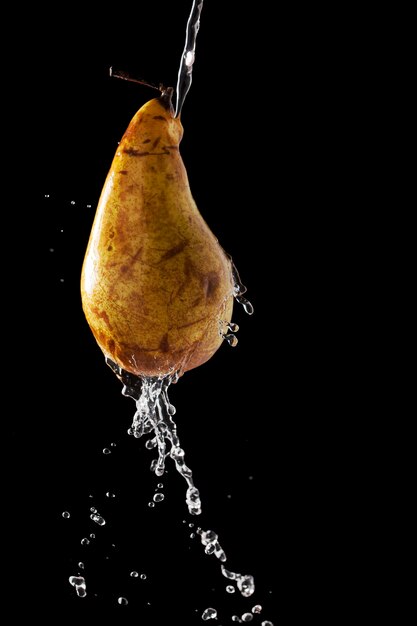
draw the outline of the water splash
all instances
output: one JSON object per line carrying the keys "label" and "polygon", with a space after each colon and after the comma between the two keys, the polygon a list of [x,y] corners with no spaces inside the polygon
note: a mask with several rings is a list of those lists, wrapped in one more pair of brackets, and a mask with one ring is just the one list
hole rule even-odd
{"label": "water splash", "polygon": [[254,579],[251,575],[244,575],[228,570],[222,564],[221,568],[223,576],[230,580],[236,581],[237,586],[243,597],[249,597],[253,594],[255,590],[255,586]]}
{"label": "water splash", "polygon": [[203,4],[203,0],[193,0],[193,4],[186,28],[186,37],[185,46],[182,54],[178,76],[176,95],[176,105],[175,118],[180,115],[184,101],[192,83],[192,72],[195,59],[196,40],[200,25],[200,17]]}
{"label": "water splash", "polygon": [[123,384],[122,394],[134,399],[136,403],[136,410],[131,428],[134,437],[139,438],[152,432],[154,436],[144,444],[149,449],[158,448],[158,458],[152,462],[151,469],[159,477],[163,475],[165,470],[165,459],[169,456],[174,462],[177,470],[187,482],[186,501],[190,514],[197,515],[201,513],[201,502],[198,489],[194,486],[192,471],[185,463],[185,453],[181,446],[177,431],[176,425],[172,418],[175,413],[175,409],[168,399],[168,389],[170,384],[178,380],[178,373],[157,377],[137,377],[124,370],[107,357],[106,362]]}
{"label": "water splash", "polygon": [[205,547],[205,553],[209,555],[214,554],[223,564],[227,559],[226,555],[218,540],[218,535],[214,531],[210,530],[204,531],[198,527],[197,532],[200,536],[201,542]]}

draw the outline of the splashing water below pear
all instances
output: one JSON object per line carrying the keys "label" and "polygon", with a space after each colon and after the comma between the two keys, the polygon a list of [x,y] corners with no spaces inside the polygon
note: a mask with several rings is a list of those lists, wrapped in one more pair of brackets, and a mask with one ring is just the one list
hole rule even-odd
{"label": "splashing water below pear", "polygon": [[[199,491],[194,484],[192,470],[185,464],[185,453],[181,445],[173,417],[177,409],[169,402],[168,391],[170,385],[177,382],[179,378],[179,372],[170,373],[156,377],[142,376],[138,377],[126,371],[107,357],[106,362],[123,384],[122,394],[135,400],[136,404],[136,411],[134,415],[132,426],[128,429],[128,433],[136,438],[140,438],[145,435],[151,435],[144,446],[148,449],[158,448],[158,458],[152,461],[151,468],[159,478],[164,474],[166,458],[170,457],[174,462],[177,470],[187,483],[186,501],[190,515],[197,515],[201,514],[201,501]],[[243,306],[246,313],[250,315],[254,312],[252,304],[241,295],[246,292],[246,288],[242,283],[236,268],[232,261],[234,284],[234,298]],[[237,324],[224,322],[219,319],[219,334],[233,347],[237,345],[237,339],[231,331],[237,332],[239,328]],[[154,500],[163,501],[163,495],[159,494]]]}

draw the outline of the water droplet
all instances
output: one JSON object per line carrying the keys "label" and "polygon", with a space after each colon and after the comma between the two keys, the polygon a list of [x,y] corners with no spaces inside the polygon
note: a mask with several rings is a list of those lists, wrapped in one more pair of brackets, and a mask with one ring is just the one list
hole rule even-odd
{"label": "water droplet", "polygon": [[60,279],[60,283],[64,283],[64,278],[60,278],[59,281]]}
{"label": "water droplet", "polygon": [[130,574],[131,577],[136,578],[139,576],[138,572],[136,571],[132,571]]}
{"label": "water droplet", "polygon": [[154,508],[155,507],[155,503],[151,501],[151,502],[148,503],[148,505],[150,508]]}
{"label": "water droplet", "polygon": [[100,515],[98,514],[93,513],[90,515],[90,519],[92,520],[100,526],[104,526],[106,523],[105,519]]}
{"label": "water droplet", "polygon": [[164,485],[162,484],[164,483],[158,483],[157,486],[157,488],[162,489]]}
{"label": "water droplet", "polygon": [[227,593],[232,594],[230,593],[235,593],[235,589],[232,585],[228,585],[227,587],[226,585],[226,589]]}
{"label": "water droplet", "polygon": [[86,206],[87,208],[91,208],[92,205],[91,204],[87,204]]}
{"label": "water droplet", "polygon": [[230,499],[232,498],[232,495],[231,494],[227,494],[227,498]]}
{"label": "water droplet", "polygon": [[243,306],[244,310],[248,315],[252,315],[254,312],[254,308],[253,306],[248,300],[241,296],[236,296],[235,298],[237,302],[238,302]]}
{"label": "water droplet", "polygon": [[191,533],[190,536],[191,539],[193,539],[197,536],[196,535],[195,533]]}
{"label": "water droplet", "polygon": [[165,496],[164,495],[163,493],[155,493],[153,497],[154,502],[159,502],[163,501]]}
{"label": "water droplet", "polygon": [[202,615],[202,619],[205,621],[209,620],[210,619],[217,619],[217,612],[215,609],[211,608],[206,608]]}
{"label": "water droplet", "polygon": [[70,513],[68,511],[65,511],[62,513],[62,517],[66,519],[70,518]]}
{"label": "water droplet", "polygon": [[103,454],[105,454],[106,455],[111,454],[111,450],[108,448],[104,448],[103,450]]}
{"label": "water droplet", "polygon": [[261,626],[274,626],[272,622],[267,620],[262,622]]}
{"label": "water droplet", "polygon": [[248,478],[248,480],[252,481],[254,478],[253,474],[252,476],[251,474]]}
{"label": "water droplet", "polygon": [[81,545],[89,545],[90,543],[89,539],[85,538],[84,537],[81,541]]}
{"label": "water droplet", "polygon": [[85,567],[84,563],[80,561],[78,564],[78,566],[80,569],[84,569]]}
{"label": "water droplet", "polygon": [[128,605],[128,600],[124,597],[120,597],[118,598],[118,602],[120,605],[124,605],[124,606]]}
{"label": "water droplet", "polygon": [[223,337],[228,343],[231,347],[236,347],[238,343],[238,338],[232,333],[228,333],[230,334],[223,335]]}
{"label": "water droplet", "polygon": [[91,494],[90,493],[88,497],[90,498],[93,498],[93,495]]}
{"label": "water droplet", "polygon": [[60,229],[60,232],[63,233],[64,231],[64,229]]}
{"label": "water droplet", "polygon": [[241,618],[242,620],[242,622],[251,622],[253,619],[253,614],[251,613],[244,613]]}
{"label": "water droplet", "polygon": [[230,330],[230,331],[234,333],[239,331],[239,327],[238,324],[230,322],[229,324],[228,322],[228,327]]}
{"label": "water droplet", "polygon": [[78,576],[70,576],[69,579],[70,584],[75,587],[77,595],[80,597],[84,597],[87,595],[86,590],[85,578]]}
{"label": "water droplet", "polygon": [[238,615],[233,615],[231,619],[232,621],[241,623],[241,621],[240,617],[236,616]]}
{"label": "water droplet", "polygon": [[116,495],[112,492],[106,492],[106,497],[110,498],[114,498],[115,496]]}
{"label": "water droplet", "polygon": [[96,534],[92,533],[89,535],[91,539],[95,539],[95,535]]}
{"label": "water droplet", "polygon": [[73,199],[70,203],[71,205],[75,205],[75,201]]}
{"label": "water droplet", "polygon": [[262,611],[262,606],[258,604],[252,608],[252,613],[256,614],[260,614]]}
{"label": "water droplet", "polygon": [[55,250],[54,248],[49,248],[49,252],[53,253]]}
{"label": "water droplet", "polygon": [[44,196],[45,198],[49,198],[51,196],[49,194],[45,194]]}
{"label": "water droplet", "polygon": [[116,443],[113,442],[109,445],[111,445],[111,447],[116,447]]}
{"label": "water droplet", "polygon": [[194,527],[194,523],[190,523],[188,524],[189,528],[193,528]]}
{"label": "water droplet", "polygon": [[147,575],[143,573],[143,574],[140,575],[140,579],[142,580],[146,580],[147,579]]}
{"label": "water droplet", "polygon": [[95,511],[97,511],[95,507],[91,507],[90,510],[90,512],[95,513],[97,512]]}
{"label": "water droplet", "polygon": [[248,575],[240,575],[237,581],[237,585],[243,597],[250,597],[254,593],[255,589],[254,580],[252,576]]}

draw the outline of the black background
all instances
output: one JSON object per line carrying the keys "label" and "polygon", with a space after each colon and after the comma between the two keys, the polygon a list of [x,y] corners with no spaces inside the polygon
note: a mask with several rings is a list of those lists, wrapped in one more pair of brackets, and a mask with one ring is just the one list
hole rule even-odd
{"label": "black background", "polygon": [[[331,525],[319,511],[325,473],[319,452],[333,404],[328,384],[336,346],[325,344],[320,324],[333,325],[334,311],[323,303],[332,282],[322,285],[322,270],[328,261],[319,244],[330,187],[320,188],[320,130],[315,116],[318,89],[315,68],[309,61],[299,15],[280,9],[274,19],[243,5],[205,0],[199,34],[193,84],[181,114],[185,132],[181,150],[197,206],[222,245],[233,256],[256,312],[251,318],[237,306],[233,318],[240,326],[238,347],[223,346],[209,363],[185,375],[171,391],[179,433],[203,501],[202,519],[191,519],[185,507],[185,483],[170,464],[164,482],[165,501],[151,510],[148,506],[158,481],[148,470],[154,455],[126,434],[134,413],[133,401],[121,395],[121,384],[107,367],[83,317],[79,292],[81,266],[98,198],[117,145],[135,111],[156,94],[149,88],[109,78],[109,65],[149,81],[175,86],[190,1],[140,4],[134,9],[122,5],[90,19],[77,6],[53,13],[37,10],[35,31],[25,43],[26,64],[10,73],[17,95],[11,102],[15,187],[8,214],[15,237],[12,244],[24,270],[8,272],[16,305],[10,312],[19,342],[9,363],[14,406],[8,447],[10,472],[12,552],[11,593],[16,593],[15,612],[27,608],[20,599],[30,597],[42,616],[110,617],[119,623],[200,624],[202,611],[210,605],[218,610],[220,624],[260,603],[264,608],[261,618],[287,624],[311,601],[309,590],[318,568],[316,532]],[[231,569],[255,576],[256,592],[249,600],[227,595],[217,560],[204,555],[202,545],[189,538],[189,522],[217,531]],[[84,561],[88,597],[78,599],[67,578],[79,572],[77,562]],[[100,529],[88,517],[92,505],[108,520]],[[131,569],[148,574],[146,582],[129,578]],[[86,548],[79,541],[93,531],[97,538]],[[117,605],[119,595],[129,598],[127,607]],[[117,444],[107,457],[101,451],[113,442]],[[105,498],[106,491],[115,491],[116,499]]]}

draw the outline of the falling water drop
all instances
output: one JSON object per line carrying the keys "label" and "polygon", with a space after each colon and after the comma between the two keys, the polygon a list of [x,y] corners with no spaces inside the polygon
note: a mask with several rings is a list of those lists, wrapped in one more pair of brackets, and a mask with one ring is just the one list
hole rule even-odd
{"label": "falling water drop", "polygon": [[253,619],[253,614],[251,613],[244,613],[241,617],[243,623],[251,622]]}
{"label": "falling water drop", "polygon": [[234,296],[237,302],[242,305],[246,313],[250,315],[254,314],[254,307],[243,295],[247,290],[246,286],[242,283],[237,269],[233,261],[230,256],[230,258],[232,265],[232,270],[234,282]]}
{"label": "falling water drop", "polygon": [[164,487],[163,483],[158,483],[157,486],[157,488],[162,489]]}
{"label": "falling water drop", "polygon": [[256,614],[260,614],[262,611],[262,606],[258,604],[251,608],[252,612],[252,613]]}
{"label": "falling water drop", "polygon": [[111,498],[115,498],[115,494],[112,492],[106,492],[106,497]]}
{"label": "falling water drop", "polygon": [[274,624],[270,621],[267,620],[262,622],[261,626],[274,626]]}
{"label": "falling water drop", "polygon": [[97,511],[95,507],[90,507],[90,512],[92,513],[96,513]]}
{"label": "falling water drop", "polygon": [[227,593],[231,594],[234,593],[235,593],[235,588],[231,585],[227,585],[226,588]]}
{"label": "falling water drop", "polygon": [[147,579],[147,575],[143,573],[143,574],[140,575],[140,579],[142,580],[146,580]]}
{"label": "falling water drop", "polygon": [[100,526],[104,526],[106,523],[105,519],[101,516],[102,515],[92,513],[90,516],[90,520],[91,519]]}
{"label": "falling water drop", "polygon": [[86,588],[85,580],[83,577],[79,576],[70,576],[69,579],[70,584],[75,587],[76,592],[79,597],[84,597],[87,595]]}
{"label": "falling water drop", "polygon": [[85,538],[84,537],[81,541],[81,545],[89,545],[90,543],[89,539]]}
{"label": "falling water drop", "polygon": [[231,347],[236,347],[238,343],[238,338],[232,333],[228,333],[230,334],[223,335],[223,337],[228,343]]}
{"label": "falling water drop", "polygon": [[84,569],[85,567],[84,563],[80,561],[78,564],[78,566],[80,569]]}
{"label": "falling water drop", "polygon": [[213,608],[209,608],[205,609],[202,615],[202,619],[205,621],[209,620],[210,619],[217,619],[217,611]]}
{"label": "falling water drop", "polygon": [[128,606],[128,600],[124,597],[119,597],[118,600],[118,604],[126,606],[127,604]]}
{"label": "falling water drop", "polygon": [[241,296],[235,296],[236,301],[242,305],[244,309],[244,310],[248,315],[252,315],[254,312],[254,308],[252,304],[245,298]]}
{"label": "falling water drop", "polygon": [[153,508],[155,507],[155,503],[152,501],[151,500],[148,504],[148,507]]}
{"label": "falling water drop", "polygon": [[108,448],[104,448],[103,450],[103,454],[107,455],[111,454],[111,450]]}
{"label": "falling water drop", "polygon": [[154,502],[162,502],[164,499],[164,494],[160,493],[155,493],[153,497]]}
{"label": "falling water drop", "polygon": [[62,517],[66,519],[69,519],[70,517],[70,513],[67,511],[65,511],[62,513]]}

